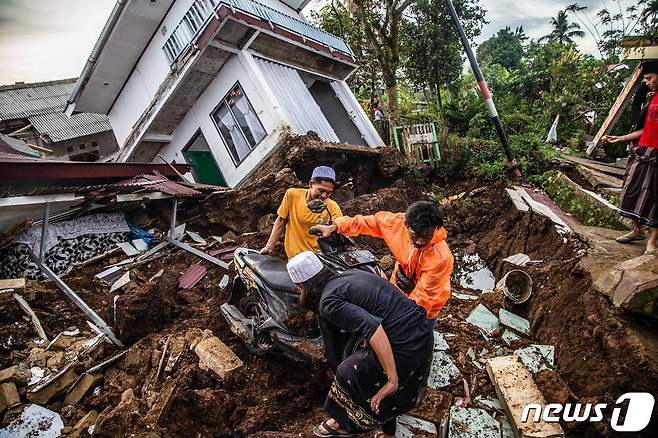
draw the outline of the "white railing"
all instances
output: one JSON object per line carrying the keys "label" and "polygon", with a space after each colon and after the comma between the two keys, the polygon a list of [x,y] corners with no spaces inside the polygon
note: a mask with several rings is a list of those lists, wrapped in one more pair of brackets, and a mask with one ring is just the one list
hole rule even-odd
{"label": "white railing", "polygon": [[272,24],[282,27],[292,32],[352,56],[352,51],[344,40],[307,23],[262,4],[254,0],[195,0],[191,7],[163,46],[163,50],[170,65],[175,62],[187,46],[191,44],[204,29],[218,7],[223,4],[233,10],[237,10],[267,21]]}

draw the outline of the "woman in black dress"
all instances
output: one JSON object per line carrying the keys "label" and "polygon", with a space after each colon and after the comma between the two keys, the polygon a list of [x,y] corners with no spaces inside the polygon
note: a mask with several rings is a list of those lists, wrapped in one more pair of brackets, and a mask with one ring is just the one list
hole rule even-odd
{"label": "woman in black dress", "polygon": [[396,417],[413,409],[423,395],[431,363],[433,343],[433,320],[426,320],[426,311],[408,298],[389,282],[373,274],[357,270],[351,270],[338,274],[324,266],[313,252],[304,252],[292,258],[287,265],[289,274],[300,290],[300,301],[302,305],[319,313],[320,317],[337,328],[357,335],[362,342],[355,344],[360,346],[337,367],[335,379],[325,402],[325,409],[331,418],[323,422],[313,430],[315,436],[323,438],[347,436],[382,428],[385,437],[395,435]]}

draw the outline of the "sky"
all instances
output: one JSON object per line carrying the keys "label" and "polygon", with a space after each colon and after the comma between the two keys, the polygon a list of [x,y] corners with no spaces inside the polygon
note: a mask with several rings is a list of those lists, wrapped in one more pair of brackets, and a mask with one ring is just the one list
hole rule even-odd
{"label": "sky", "polygon": [[[78,77],[114,5],[117,0],[0,0],[0,85],[9,84],[19,81],[30,82],[53,80]],[[522,25],[528,37],[538,38],[550,32],[550,18],[575,0],[479,0],[487,12],[488,24],[483,28],[482,35],[474,42],[479,43],[506,26],[515,27]],[[604,5],[612,10],[617,7],[614,0],[580,0],[580,4],[596,11]],[[589,36],[578,40],[581,49],[589,53],[596,54],[594,39]],[[326,0],[312,0],[305,12],[322,5]],[[622,5],[633,3],[626,0],[621,0]]]}

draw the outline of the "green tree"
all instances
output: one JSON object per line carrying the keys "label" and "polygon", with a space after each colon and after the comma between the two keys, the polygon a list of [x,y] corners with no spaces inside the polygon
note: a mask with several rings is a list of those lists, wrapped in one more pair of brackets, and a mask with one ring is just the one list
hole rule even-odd
{"label": "green tree", "polygon": [[[403,23],[402,43],[405,75],[417,88],[429,87],[436,97],[439,107],[443,109],[444,98],[441,91],[443,87],[450,89],[456,92],[463,67],[463,49],[446,6],[445,0],[419,0],[410,7],[411,18]],[[485,23],[485,11],[479,6],[479,0],[456,0],[454,4],[465,32],[470,39],[479,35],[482,27]]]}
{"label": "green tree", "polygon": [[528,38],[525,34],[521,26],[514,31],[509,27],[500,30],[493,36],[486,40],[477,47],[477,55],[481,64],[486,65],[498,64],[509,70],[518,68],[519,65],[524,55],[524,43]]}
{"label": "green tree", "polygon": [[570,23],[568,17],[568,10],[561,10],[556,17],[551,18],[550,22],[553,27],[552,32],[544,38],[548,39],[550,41],[555,41],[562,45],[573,44],[573,38],[576,37],[581,38],[585,36],[585,32],[581,30],[579,23]]}

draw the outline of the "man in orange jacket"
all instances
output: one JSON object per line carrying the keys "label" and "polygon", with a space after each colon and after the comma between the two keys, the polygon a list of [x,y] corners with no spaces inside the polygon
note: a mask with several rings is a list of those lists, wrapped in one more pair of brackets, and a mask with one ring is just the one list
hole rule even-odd
{"label": "man in orange jacket", "polygon": [[426,201],[419,201],[409,206],[405,213],[394,213],[383,211],[367,216],[358,215],[354,217],[344,216],[335,219],[333,225],[319,225],[314,227],[326,238],[335,232],[348,236],[367,235],[383,239],[396,259],[396,264],[390,281],[396,285],[420,306],[426,310],[428,319],[435,319],[451,295],[450,278],[453,268],[454,259],[445,240],[447,233],[443,225],[443,219],[436,205]]}

